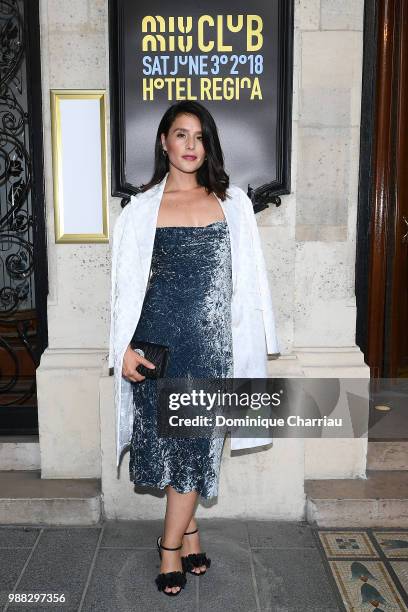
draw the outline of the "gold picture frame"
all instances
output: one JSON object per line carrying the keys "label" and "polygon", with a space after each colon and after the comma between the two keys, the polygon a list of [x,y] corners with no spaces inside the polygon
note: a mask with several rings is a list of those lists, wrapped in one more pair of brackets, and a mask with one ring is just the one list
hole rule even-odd
{"label": "gold picture frame", "polygon": [[50,93],[53,178],[54,199],[55,243],[109,243],[107,185],[107,141],[106,118],[106,90],[69,90],[51,89]]}

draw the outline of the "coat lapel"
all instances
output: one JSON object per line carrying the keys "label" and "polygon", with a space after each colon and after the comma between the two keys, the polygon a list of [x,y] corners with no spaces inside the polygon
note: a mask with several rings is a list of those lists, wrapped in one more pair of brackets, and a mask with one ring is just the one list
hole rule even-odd
{"label": "coat lapel", "polygon": [[159,209],[164,189],[169,173],[166,174],[162,181],[143,194],[140,205],[136,197],[136,207],[133,221],[138,242],[139,251],[141,260],[143,283],[144,288],[147,285],[151,263]]}
{"label": "coat lapel", "polygon": [[238,206],[234,205],[234,199],[227,198],[224,202],[214,194],[223,210],[227,223],[230,237],[231,257],[232,276],[233,286],[233,291],[235,294],[237,281],[238,259],[239,252],[238,248],[239,242],[240,224],[239,217],[240,211]]}

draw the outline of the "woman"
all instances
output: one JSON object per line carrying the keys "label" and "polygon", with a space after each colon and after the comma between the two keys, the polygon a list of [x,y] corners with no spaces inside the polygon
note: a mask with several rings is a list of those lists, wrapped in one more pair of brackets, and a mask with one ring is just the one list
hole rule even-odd
{"label": "woman", "polygon": [[[123,211],[115,226],[112,262],[112,309],[110,366],[115,365],[115,389],[118,414],[117,429],[117,461],[128,439],[130,417],[133,417],[129,468],[130,478],[136,485],[163,488],[168,496],[163,534],[157,540],[161,562],[160,573],[156,580],[157,588],[168,595],[177,595],[186,584],[186,572],[202,575],[210,565],[210,559],[201,551],[198,530],[194,515],[198,497],[211,498],[217,495],[223,438],[160,438],[156,431],[157,408],[156,381],[144,377],[136,369],[141,365],[153,368],[153,364],[131,348],[129,338],[169,345],[170,359],[166,377],[218,378],[225,377],[267,377],[266,354],[279,352],[275,331],[271,299],[258,233],[251,202],[240,188],[230,185],[223,166],[223,156],[214,120],[208,111],[198,102],[182,101],[168,108],[158,127],[155,149],[155,169],[151,180]],[[270,442],[270,438],[238,440],[232,448],[256,446]],[[122,380],[118,380],[117,371],[120,367]],[[130,412],[130,394],[132,398],[132,416]]]}

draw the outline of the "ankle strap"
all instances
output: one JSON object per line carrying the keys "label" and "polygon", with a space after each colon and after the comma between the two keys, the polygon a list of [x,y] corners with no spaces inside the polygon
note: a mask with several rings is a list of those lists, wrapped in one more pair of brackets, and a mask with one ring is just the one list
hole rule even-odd
{"label": "ankle strap", "polygon": [[174,551],[179,550],[183,547],[182,546],[181,544],[179,547],[174,548],[170,548],[163,545],[162,546],[161,539],[160,539],[159,547],[165,550]]}
{"label": "ankle strap", "polygon": [[193,534],[197,532],[198,532],[198,528],[197,527],[194,531],[186,532],[183,534],[186,535]]}

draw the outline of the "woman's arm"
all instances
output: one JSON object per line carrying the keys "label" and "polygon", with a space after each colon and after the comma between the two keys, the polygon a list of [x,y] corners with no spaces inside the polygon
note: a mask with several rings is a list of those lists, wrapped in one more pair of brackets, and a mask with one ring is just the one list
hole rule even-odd
{"label": "woman's arm", "polygon": [[115,223],[112,237],[111,276],[111,301],[110,324],[109,360],[108,363],[108,367],[110,368],[114,367],[114,351],[115,313],[117,290],[117,270],[119,249],[122,239],[129,211],[129,204],[121,212]]}
{"label": "woman's arm", "polygon": [[269,283],[266,266],[261,244],[260,235],[252,203],[250,199],[243,190],[239,188],[241,202],[245,212],[245,217],[248,223],[252,238],[254,253],[254,259],[257,272],[258,284],[261,298],[267,348],[268,354],[280,354],[280,348],[277,338],[272,296]]}
{"label": "woman's arm", "polygon": [[140,284],[142,281],[140,273],[141,267],[141,261],[134,224],[134,206],[139,205],[133,195],[131,201],[122,211],[115,224],[112,243],[111,299],[109,367],[115,367],[115,353],[125,353],[121,367],[123,376],[137,383],[145,378],[135,371],[139,363],[151,368],[152,363],[133,351],[129,345],[123,345],[128,342],[129,333],[134,331],[137,325],[137,314],[140,310],[142,304]]}

